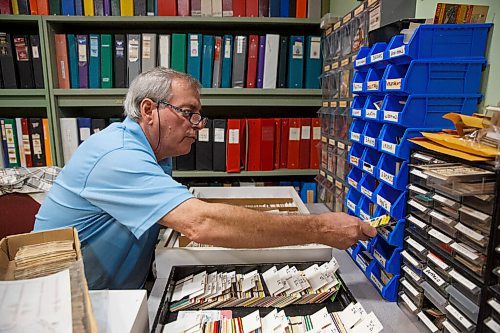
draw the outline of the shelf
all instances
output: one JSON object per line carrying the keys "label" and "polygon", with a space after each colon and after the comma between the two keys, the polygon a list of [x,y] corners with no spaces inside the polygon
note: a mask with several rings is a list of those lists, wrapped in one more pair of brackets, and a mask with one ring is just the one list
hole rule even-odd
{"label": "shelf", "polygon": [[[201,98],[201,102],[203,106],[258,106],[321,107],[321,89],[260,89],[254,88],[250,89],[244,88],[240,89],[234,88],[209,88],[202,89]],[[123,88],[116,88],[114,89],[54,89],[54,94],[60,107],[73,107],[118,106],[122,106],[127,89]]]}
{"label": "shelf", "polygon": [[277,169],[279,170],[265,171],[243,171],[239,173],[232,173],[212,171],[199,171],[195,170],[191,171],[173,171],[173,177],[180,178],[194,178],[209,177],[213,178],[218,177],[268,177],[291,176],[314,176],[318,174],[318,169]]}
{"label": "shelf", "polygon": [[14,108],[23,107],[47,107],[46,90],[44,89],[0,89],[0,108],[9,107],[9,108],[16,107]]}
{"label": "shelf", "polygon": [[40,18],[40,16],[36,15],[0,15],[0,23],[17,22],[37,22]]}

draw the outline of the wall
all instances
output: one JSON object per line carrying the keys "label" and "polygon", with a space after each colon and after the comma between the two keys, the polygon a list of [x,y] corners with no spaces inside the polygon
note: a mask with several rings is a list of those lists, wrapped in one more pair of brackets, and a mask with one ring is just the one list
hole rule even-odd
{"label": "wall", "polygon": [[356,0],[330,0],[330,12],[336,16],[342,16],[346,14],[357,6],[361,4],[362,3]]}

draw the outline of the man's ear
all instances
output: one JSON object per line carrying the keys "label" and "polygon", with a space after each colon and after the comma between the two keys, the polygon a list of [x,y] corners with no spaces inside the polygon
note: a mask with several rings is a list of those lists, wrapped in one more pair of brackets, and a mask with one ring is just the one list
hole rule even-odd
{"label": "man's ear", "polygon": [[142,119],[144,119],[148,124],[152,124],[152,123],[154,119],[154,113],[152,113],[156,110],[157,104],[152,101],[152,100],[148,98],[144,98],[140,104],[140,110]]}

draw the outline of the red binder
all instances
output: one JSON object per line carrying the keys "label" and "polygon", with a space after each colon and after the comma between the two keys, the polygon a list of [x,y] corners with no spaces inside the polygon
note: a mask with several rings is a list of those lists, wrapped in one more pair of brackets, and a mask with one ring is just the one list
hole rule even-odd
{"label": "red binder", "polygon": [[38,0],[37,2],[38,14],[41,15],[49,15],[49,9],[48,0]]}
{"label": "red binder", "polygon": [[240,126],[241,119],[227,119],[227,131],[226,136],[227,140],[226,151],[226,172],[240,173],[241,149]]}
{"label": "red binder", "polygon": [[274,148],[275,144],[274,140],[275,136],[275,121],[272,117],[268,119],[261,119],[261,152],[260,156],[261,162],[261,170],[266,171],[273,170],[274,166]]}
{"label": "red binder", "polygon": [[248,152],[247,156],[248,158],[247,167],[247,171],[261,171],[261,148],[262,144],[261,140],[262,132],[262,119],[247,119],[247,140]]}
{"label": "red binder", "polygon": [[307,0],[296,0],[296,18],[306,18],[307,16]]}
{"label": "red binder", "polygon": [[35,0],[29,0],[29,4],[30,10],[31,15],[38,15],[38,8],[37,1]]}
{"label": "red binder", "polygon": [[287,168],[288,145],[289,129],[289,118],[282,118],[281,121],[281,134],[280,155],[280,168]]}
{"label": "red binder", "polygon": [[311,137],[310,160],[310,169],[319,169],[320,148],[321,134],[321,124],[319,118],[311,118],[311,126],[312,130]]}
{"label": "red binder", "polygon": [[258,17],[259,15],[259,0],[246,0],[246,16],[249,17]]}
{"label": "red binder", "polygon": [[240,120],[240,129],[239,133],[240,137],[240,169],[246,169],[247,161],[247,151],[246,130],[246,121],[244,120]]}
{"label": "red binder", "polygon": [[259,35],[250,35],[249,38],[248,60],[247,69],[247,79],[246,88],[255,88],[256,84],[257,70],[257,61],[259,45]]}
{"label": "red binder", "polygon": [[310,165],[310,157],[311,135],[311,118],[301,118],[300,121],[301,128],[300,130],[301,136],[300,140],[299,159],[299,169],[308,169]]}
{"label": "red binder", "polygon": [[58,79],[58,88],[63,89],[70,89],[69,69],[68,60],[67,50],[66,35],[64,34],[55,34],[56,59],[56,63]]}
{"label": "red binder", "polygon": [[21,118],[22,137],[23,145],[23,150],[25,155],[26,165],[28,167],[33,167],[32,151],[31,146],[30,139],[29,126],[28,119],[26,118]]}
{"label": "red binder", "polygon": [[160,16],[177,16],[177,0],[158,0],[157,3],[157,15]]}
{"label": "red binder", "polygon": [[274,169],[278,169],[281,167],[280,164],[281,141],[281,118],[275,118],[274,121]]}
{"label": "red binder", "polygon": [[288,149],[287,158],[287,169],[299,169],[300,144],[301,140],[300,141],[301,135],[300,136],[301,128],[301,123],[300,118],[290,118],[289,121]]}
{"label": "red binder", "polygon": [[246,5],[245,0],[233,0],[232,6],[233,8],[233,16],[236,17],[244,17],[246,14]]}

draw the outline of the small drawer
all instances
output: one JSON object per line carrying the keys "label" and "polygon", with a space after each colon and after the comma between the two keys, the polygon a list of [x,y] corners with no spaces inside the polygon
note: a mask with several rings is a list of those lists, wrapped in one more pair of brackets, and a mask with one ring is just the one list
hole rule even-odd
{"label": "small drawer", "polygon": [[455,270],[451,270],[449,273],[452,279],[451,285],[461,292],[469,299],[474,303],[478,305],[480,304],[481,296],[481,288],[477,285],[459,273]]}
{"label": "small drawer", "polygon": [[419,272],[419,274],[422,274],[421,270],[425,267],[424,263],[415,258],[412,253],[411,255],[407,250],[402,250],[401,255],[403,258],[403,262],[408,266],[415,268],[415,271]]}
{"label": "small drawer", "polygon": [[470,244],[472,247],[477,249],[484,253],[486,253],[489,240],[489,237],[485,236],[480,232],[461,223],[458,223],[453,227],[459,231],[458,235],[458,239],[463,241],[467,244]]}
{"label": "small drawer", "polygon": [[445,307],[446,313],[446,315],[447,319],[451,321],[460,331],[465,332],[472,332],[476,329],[476,325],[470,320],[454,306],[450,304],[449,304]]}
{"label": "small drawer", "polygon": [[490,330],[490,332],[496,333],[500,332],[500,323],[491,317],[489,317],[483,321],[486,327]]}
{"label": "small drawer", "polygon": [[407,187],[409,191],[409,194],[410,198],[415,200],[426,207],[433,207],[432,192],[430,192],[426,189],[412,184]]}
{"label": "small drawer", "polygon": [[449,272],[453,268],[445,262],[437,255],[429,251],[427,254],[427,265],[447,279],[449,282],[450,280]]}
{"label": "small drawer", "polygon": [[433,228],[430,228],[428,232],[429,234],[429,238],[430,242],[437,246],[440,249],[447,254],[452,255],[454,250],[450,245],[454,242],[451,238],[437,230]]}
{"label": "small drawer", "polygon": [[456,238],[458,231],[452,227],[457,224],[457,221],[456,221],[441,213],[435,210],[433,210],[429,212],[429,216],[431,216],[431,225],[435,227],[446,234],[447,235],[451,237]]}
{"label": "small drawer", "polygon": [[496,316],[500,315],[500,302],[497,298],[493,297],[487,301],[488,305],[492,308],[495,313]]}
{"label": "small drawer", "polygon": [[404,304],[405,307],[413,314],[415,314],[421,310],[421,306],[416,305],[413,301],[408,295],[406,295],[404,291],[401,291],[399,294],[398,299],[398,303],[400,304]]}
{"label": "small drawer", "polygon": [[418,313],[417,316],[428,329],[433,333],[441,332],[441,331],[435,324],[431,318],[423,311],[422,311]]}
{"label": "small drawer", "polygon": [[480,211],[488,215],[493,215],[494,209],[495,200],[495,196],[490,194],[486,195],[482,195],[472,196],[467,197],[467,206]]}
{"label": "small drawer", "polygon": [[447,299],[430,284],[427,282],[423,282],[422,285],[425,297],[427,297],[432,303],[435,306],[442,312],[444,313],[445,312],[445,308],[448,304],[448,303]]}
{"label": "small drawer", "polygon": [[[428,266],[427,267],[423,269],[425,281],[427,282],[437,291],[444,297],[447,297],[446,287],[449,285],[449,279],[446,278],[442,276],[435,270]],[[422,283],[422,287],[424,287],[424,283]]]}
{"label": "small drawer", "polygon": [[456,220],[459,219],[459,212],[458,210],[461,206],[459,202],[437,193],[436,192],[433,196],[433,198],[434,208],[439,211],[443,213]]}
{"label": "small drawer", "polygon": [[424,279],[422,275],[423,274],[421,270],[418,271],[412,268],[412,266],[407,265],[403,264],[401,269],[403,273],[402,274],[406,279],[410,281],[415,285],[420,285],[423,281]]}
{"label": "small drawer", "polygon": [[409,182],[411,184],[416,184],[416,185],[425,187],[427,186],[427,182],[428,176],[419,169],[414,167],[410,169]]}
{"label": "small drawer", "polygon": [[421,203],[414,199],[410,199],[409,201],[408,199],[409,212],[410,214],[415,216],[419,218],[421,220],[427,223],[431,223],[431,218],[428,214],[430,210],[430,208],[423,205]]}
{"label": "small drawer", "polygon": [[483,276],[487,258],[484,254],[470,247],[463,243],[455,243],[450,246],[455,250],[454,255],[455,259],[479,276]]}
{"label": "small drawer", "polygon": [[422,307],[424,299],[423,289],[418,290],[415,286],[403,278],[400,281],[402,289],[405,293],[413,302],[417,307]]}
{"label": "small drawer", "polygon": [[466,206],[462,206],[459,210],[460,214],[460,222],[468,226],[472,227],[485,233],[489,234],[491,228],[492,216]]}
{"label": "small drawer", "polygon": [[448,320],[445,320],[443,323],[443,332],[446,333],[460,333],[462,332]]}
{"label": "small drawer", "polygon": [[448,292],[449,298],[450,303],[469,318],[473,323],[477,323],[479,314],[479,306],[475,304],[470,300],[456,288],[452,286],[448,286],[446,290]]}
{"label": "small drawer", "polygon": [[407,230],[411,233],[413,234],[417,234],[423,238],[426,239],[428,238],[428,234],[427,229],[428,231],[429,227],[427,224],[416,217],[412,215],[407,216],[408,226]]}
{"label": "small drawer", "polygon": [[413,238],[409,236],[408,235],[405,239],[405,243],[408,245],[407,250],[417,257],[420,261],[425,262],[426,260],[426,255],[428,250],[421,244]]}

